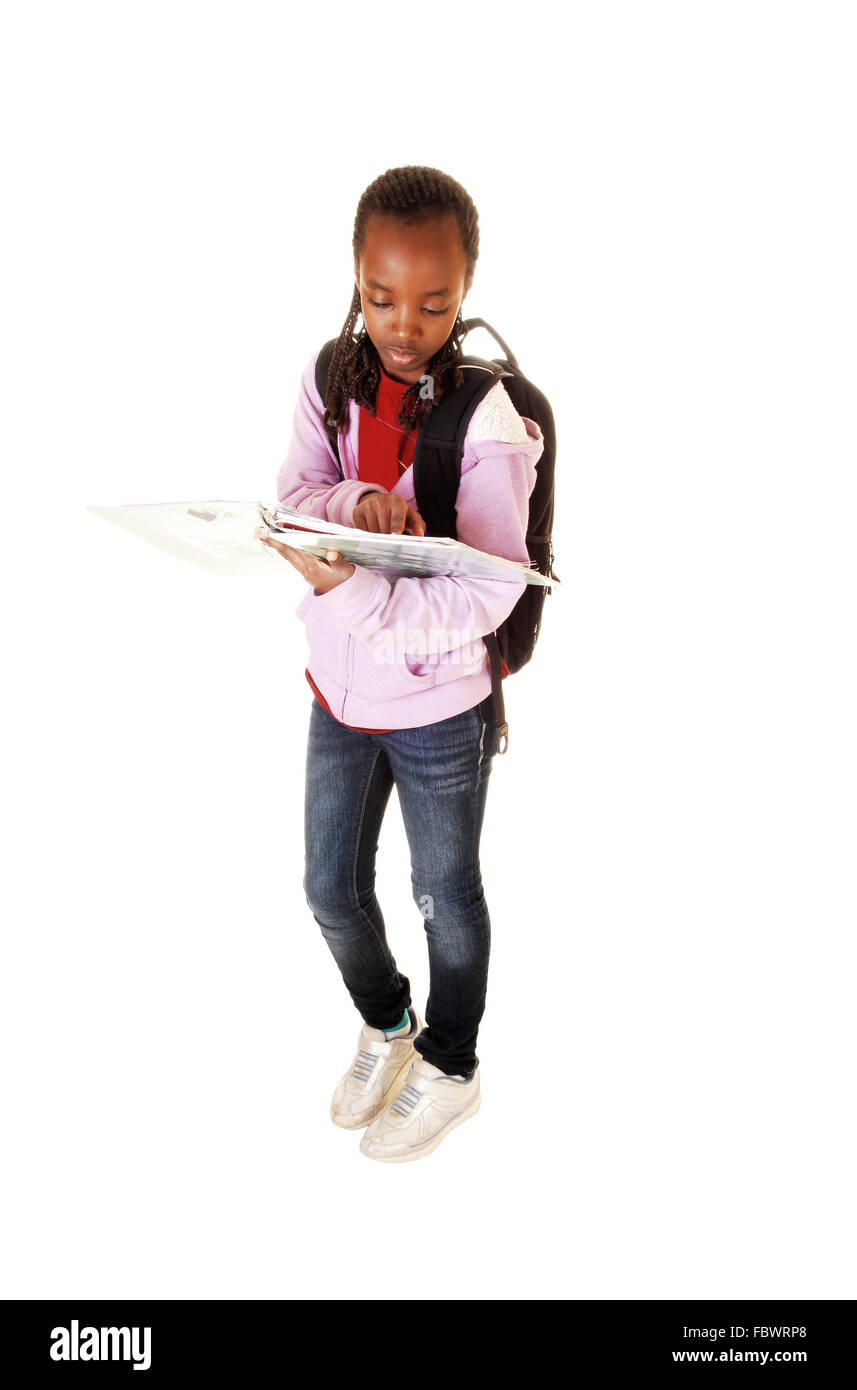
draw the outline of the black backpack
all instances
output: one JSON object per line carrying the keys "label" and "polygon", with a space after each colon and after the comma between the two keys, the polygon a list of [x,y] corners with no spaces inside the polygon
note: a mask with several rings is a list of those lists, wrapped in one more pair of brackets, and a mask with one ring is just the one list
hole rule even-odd
{"label": "black backpack", "polygon": [[[412,464],[416,507],[426,524],[426,535],[456,538],[456,503],[464,442],[470,420],[483,397],[501,379],[517,413],[537,422],[544,436],[544,450],[536,465],[536,482],[529,499],[529,516],[526,543],[531,562],[543,575],[560,582],[553,570],[554,556],[552,542],[556,440],[552,409],[545,395],[525,377],[510,349],[496,331],[480,317],[464,322],[464,334],[477,327],[485,327],[500,345],[507,356],[489,360],[466,354],[459,360],[466,373],[461,387],[445,391],[439,402],[420,422]],[[502,688],[501,655],[511,674],[521,669],[531,658],[540,629],[547,586],[528,584],[512,611],[496,631],[483,636],[491,664],[493,696],[498,728],[498,753],[504,753],[509,745]],[[314,376],[320,396],[325,401],[329,367],[336,340],[331,338],[320,351]]]}

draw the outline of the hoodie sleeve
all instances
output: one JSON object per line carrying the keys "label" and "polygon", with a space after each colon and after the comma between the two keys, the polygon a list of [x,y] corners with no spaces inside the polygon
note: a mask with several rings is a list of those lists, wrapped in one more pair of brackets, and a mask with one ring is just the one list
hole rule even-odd
{"label": "hoodie sleeve", "polygon": [[323,426],[324,405],[315,383],[315,366],[318,356],[316,351],[302,374],[297,405],[294,412],[292,437],[286,457],[277,475],[277,500],[315,518],[351,526],[353,510],[362,495],[374,491],[386,491],[382,486],[343,478],[333,445]]}
{"label": "hoodie sleeve", "polygon": [[[380,573],[356,566],[351,577],[325,594],[314,594],[312,602],[327,607],[344,629],[363,642],[373,642],[377,633],[402,621],[406,628],[425,630],[439,627],[460,632],[462,646],[496,629],[510,613],[526,587],[525,580],[499,581],[456,576],[400,577],[390,581]],[[545,446],[539,425],[514,413],[515,430],[499,427],[488,432],[515,438],[479,438],[485,431],[474,415],[465,446],[456,506],[458,539],[470,546],[521,563],[530,564],[526,543],[530,496],[535,485],[537,461]],[[493,401],[480,419],[490,422]]]}

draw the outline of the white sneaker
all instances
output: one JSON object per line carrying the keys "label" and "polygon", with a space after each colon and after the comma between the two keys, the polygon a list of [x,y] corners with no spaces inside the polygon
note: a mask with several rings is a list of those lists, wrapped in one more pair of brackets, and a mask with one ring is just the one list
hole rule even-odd
{"label": "white sneaker", "polygon": [[332,1121],[342,1128],[357,1129],[369,1124],[396,1095],[414,1055],[413,1041],[422,1029],[422,1022],[412,1005],[408,1010],[411,1017],[411,1029],[386,1038],[384,1031],[364,1023],[358,1039],[358,1050],[351,1066],[338,1083],[331,1102],[330,1113]]}
{"label": "white sneaker", "polygon": [[397,1095],[368,1127],[360,1143],[361,1152],[380,1161],[399,1162],[418,1159],[432,1152],[451,1130],[476,1114],[481,1103],[479,1067],[468,1081],[449,1076],[418,1054],[409,1067],[405,1081]]}

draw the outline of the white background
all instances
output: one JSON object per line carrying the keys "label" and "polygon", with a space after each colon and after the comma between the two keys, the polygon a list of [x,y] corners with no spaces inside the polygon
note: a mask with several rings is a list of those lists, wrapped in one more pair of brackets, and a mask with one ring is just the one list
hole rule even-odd
{"label": "white background", "polygon": [[[781,3],[362,6],[149,2],[5,5],[0,32],[3,213],[2,295],[5,900],[2,971],[2,1296],[9,1298],[854,1298],[855,354],[854,47],[850,5]],[[351,300],[353,215],[364,187],[389,166],[428,163],[456,176],[479,208],[482,248],[466,312],[492,321],[554,405],[558,433],[555,590],[532,664],[508,682],[509,753],[494,761],[481,858],[493,932],[488,1004],[479,1039],[483,1108],[422,1163],[376,1164],[328,1120],[329,1095],[354,1053],[360,1021],[303,897],[303,774],[309,704],[298,573],[231,581],[202,574],[90,515],[85,505],[209,498],[273,500],[304,364],[342,326]],[[424,1005],[428,962],[395,794],[382,833],[377,888],[396,955]],[[469,351],[500,351],[474,332]]]}

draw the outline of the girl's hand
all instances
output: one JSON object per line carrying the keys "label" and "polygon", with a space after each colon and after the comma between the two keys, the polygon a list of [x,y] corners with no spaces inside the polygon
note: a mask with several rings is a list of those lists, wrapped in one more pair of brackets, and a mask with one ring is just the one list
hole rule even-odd
{"label": "girl's hand", "polygon": [[327,550],[327,563],[318,557],[314,556],[275,540],[260,528],[253,533],[260,541],[279,553],[295,567],[319,594],[326,593],[350,578],[356,568],[354,564],[344,561],[336,550]]}
{"label": "girl's hand", "polygon": [[406,527],[410,527],[412,534],[422,536],[425,532],[425,523],[417,511],[400,495],[389,493],[373,492],[365,495],[353,510],[352,523],[357,528],[376,533],[391,534],[402,534]]}

